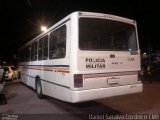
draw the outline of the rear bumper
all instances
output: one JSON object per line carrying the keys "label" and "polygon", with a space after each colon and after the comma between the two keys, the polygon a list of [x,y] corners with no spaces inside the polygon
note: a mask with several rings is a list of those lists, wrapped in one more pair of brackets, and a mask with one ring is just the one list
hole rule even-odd
{"label": "rear bumper", "polygon": [[77,91],[72,91],[72,100],[71,102],[73,103],[87,101],[97,99],[111,97],[115,96],[124,95],[136,93],[142,92],[143,90],[143,84],[139,83],[141,84],[128,85],[115,87],[104,88],[94,89],[89,90]]}

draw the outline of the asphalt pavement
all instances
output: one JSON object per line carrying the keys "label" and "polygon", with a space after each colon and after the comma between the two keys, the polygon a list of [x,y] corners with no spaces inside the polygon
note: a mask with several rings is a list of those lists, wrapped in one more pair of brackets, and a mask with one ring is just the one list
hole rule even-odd
{"label": "asphalt pavement", "polygon": [[8,102],[8,104],[4,105],[0,105],[0,110],[1,118],[5,118],[7,115],[11,115],[15,118],[17,114],[19,118],[19,119],[22,118],[31,119],[28,117],[36,118],[40,119],[45,118],[45,120],[49,120],[55,118],[56,118],[56,120],[62,119],[75,120],[94,119],[92,115],[102,115],[106,114],[108,115],[135,114],[156,114],[156,115],[160,113],[160,83],[159,81],[155,81],[151,84],[146,81],[145,83],[144,81],[144,88],[142,93],[140,93],[129,95],[120,96],[109,98],[101,99],[93,101],[86,102],[73,104],[58,100],[53,98],[47,97],[44,99],[38,99],[36,94],[34,90],[21,83],[18,79],[13,82],[7,82],[5,86],[5,92]]}

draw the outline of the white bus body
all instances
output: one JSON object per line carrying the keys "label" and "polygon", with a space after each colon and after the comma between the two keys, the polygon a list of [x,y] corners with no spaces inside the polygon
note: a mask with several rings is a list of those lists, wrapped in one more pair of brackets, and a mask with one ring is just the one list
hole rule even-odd
{"label": "white bus body", "polygon": [[125,18],[106,14],[86,12],[74,12],[66,17],[43,33],[38,36],[22,47],[20,49],[20,57],[21,79],[23,83],[31,87],[37,91],[37,95],[41,98],[43,94],[44,95],[50,96],[61,100],[74,103],[79,102],[121,95],[136,93],[141,92],[143,87],[141,82],[138,77],[138,71],[140,71],[140,53],[138,41],[137,32],[136,21]]}

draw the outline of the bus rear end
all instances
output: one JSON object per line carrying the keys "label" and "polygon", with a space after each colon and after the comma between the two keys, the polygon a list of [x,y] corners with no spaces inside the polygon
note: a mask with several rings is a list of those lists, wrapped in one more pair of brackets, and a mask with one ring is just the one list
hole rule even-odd
{"label": "bus rear end", "polygon": [[140,53],[136,28],[136,22],[132,20],[110,15],[89,13],[79,13],[77,20],[78,28],[74,30],[79,37],[73,37],[74,41],[71,46],[71,67],[73,75],[72,88],[72,102],[78,102],[109,97],[121,95],[137,93],[142,91],[142,83],[138,77],[138,73],[140,70]]}

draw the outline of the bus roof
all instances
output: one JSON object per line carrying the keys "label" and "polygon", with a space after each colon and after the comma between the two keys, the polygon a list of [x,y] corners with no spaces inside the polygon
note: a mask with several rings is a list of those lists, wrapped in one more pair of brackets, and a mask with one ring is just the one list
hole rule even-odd
{"label": "bus roof", "polygon": [[91,17],[96,18],[94,17],[98,18],[102,18],[105,19],[103,18],[114,20],[128,23],[133,24],[137,23],[136,22],[135,20],[130,19],[114,15],[101,13],[91,12],[75,11],[77,12],[74,12],[70,14],[58,22],[53,25],[49,28],[48,29],[48,30],[40,34],[34,38],[30,41],[26,43],[23,47],[20,48],[22,48],[33,42],[38,39],[39,39],[54,29],[56,29],[56,28],[69,20],[70,20],[71,16],[77,15],[81,17]]}
{"label": "bus roof", "polygon": [[135,23],[136,21],[131,19],[119,16],[108,14],[101,13],[89,12],[78,12],[80,16],[81,15],[85,17],[93,17],[91,16],[98,18],[104,18],[114,20],[121,21],[129,23]]}

